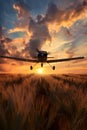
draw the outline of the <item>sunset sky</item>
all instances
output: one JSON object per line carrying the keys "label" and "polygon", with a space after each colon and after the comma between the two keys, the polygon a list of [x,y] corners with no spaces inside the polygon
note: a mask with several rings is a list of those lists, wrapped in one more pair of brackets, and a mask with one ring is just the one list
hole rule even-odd
{"label": "sunset sky", "polygon": [[[27,58],[33,58],[37,54],[36,50],[37,48],[40,50],[45,50],[51,53],[49,56],[51,56],[56,57],[53,59],[60,58],[68,58],[78,56],[83,56],[87,57],[87,0],[3,0],[1,1],[0,2],[0,55],[4,55],[11,56]],[[44,64],[44,73],[87,73],[87,58],[83,59],[85,60],[79,60],[77,61],[52,64],[56,66],[56,70],[55,71],[51,70],[50,66],[46,64],[45,66]],[[30,63],[20,62],[12,60],[0,59],[0,73],[6,72],[7,73],[32,73],[29,69]],[[40,66],[39,63],[32,72],[37,72],[37,70]]]}

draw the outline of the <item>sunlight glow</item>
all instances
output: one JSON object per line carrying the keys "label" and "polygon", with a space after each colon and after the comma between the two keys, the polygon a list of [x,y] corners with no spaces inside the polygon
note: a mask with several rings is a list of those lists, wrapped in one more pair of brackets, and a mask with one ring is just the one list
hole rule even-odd
{"label": "sunlight glow", "polygon": [[40,68],[35,71],[39,74],[43,74],[44,73],[44,69],[42,68]]}

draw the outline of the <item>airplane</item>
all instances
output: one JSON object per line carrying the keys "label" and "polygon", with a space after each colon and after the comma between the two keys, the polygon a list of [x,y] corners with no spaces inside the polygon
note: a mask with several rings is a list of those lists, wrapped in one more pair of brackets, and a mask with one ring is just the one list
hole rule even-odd
{"label": "airplane", "polygon": [[[83,57],[76,57],[70,58],[56,59],[48,59],[51,58],[55,58],[53,57],[48,57],[48,56],[50,53],[46,51],[41,51],[37,49],[38,54],[37,55],[35,58],[37,59],[20,58],[8,56],[0,56],[0,58],[5,58],[19,61],[30,62],[34,63],[38,64],[36,63],[41,63],[41,66],[42,68],[44,63],[48,63],[52,68],[54,70],[55,70],[55,66],[51,66],[50,63],[61,62],[69,61],[76,60],[84,59],[86,57],[81,56]],[[33,66],[30,66],[30,70],[34,69],[33,68]]]}

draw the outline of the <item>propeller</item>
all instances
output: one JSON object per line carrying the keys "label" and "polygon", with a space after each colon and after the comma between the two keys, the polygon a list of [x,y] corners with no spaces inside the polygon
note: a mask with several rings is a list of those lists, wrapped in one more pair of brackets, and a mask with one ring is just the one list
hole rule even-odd
{"label": "propeller", "polygon": [[[35,50],[39,53],[42,52],[38,49]],[[47,55],[50,55],[52,53],[48,52],[47,51]]]}
{"label": "propeller", "polygon": [[[42,52],[38,49],[35,50],[39,53],[40,53]],[[46,52],[48,56],[49,55],[52,54],[50,52]],[[55,58],[53,57],[46,57],[49,58]]]}

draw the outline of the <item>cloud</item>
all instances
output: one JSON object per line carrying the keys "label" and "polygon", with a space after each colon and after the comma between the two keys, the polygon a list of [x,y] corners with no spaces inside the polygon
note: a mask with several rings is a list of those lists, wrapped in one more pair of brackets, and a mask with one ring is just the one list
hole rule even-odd
{"label": "cloud", "polygon": [[12,33],[21,32],[26,32],[29,36],[28,27],[29,19],[31,16],[31,14],[29,8],[27,4],[23,2],[18,2],[14,4],[13,3],[13,8],[17,13],[17,17],[18,19],[15,24],[15,27],[9,30],[8,33],[8,34]]}
{"label": "cloud", "polygon": [[9,30],[8,33],[8,34],[18,32],[26,32],[28,30],[25,28],[20,27],[16,27],[14,28]]}
{"label": "cloud", "polygon": [[[51,37],[49,32],[48,27],[46,23],[41,23],[40,25],[39,21],[35,20],[37,19],[34,20],[32,14],[31,14],[29,9],[27,5],[24,3],[17,3],[13,5],[14,9],[17,10],[18,18],[19,22],[17,23],[19,23],[16,28],[9,30],[9,33],[13,33],[14,32],[27,30],[28,34],[30,34],[29,42],[27,44],[25,48],[25,49],[22,50],[23,54],[25,51],[25,55],[26,53],[30,53],[31,58],[32,57],[36,57],[37,51],[35,50],[40,49],[42,48],[40,47],[44,46],[42,45],[46,43],[46,41],[51,41]],[[38,17],[38,20],[42,18],[40,17]],[[21,18],[21,22],[20,20]],[[26,30],[25,28],[26,26]]]}
{"label": "cloud", "polygon": [[[4,35],[3,31],[3,27],[0,27],[0,55],[9,55],[10,53],[9,54],[9,49],[6,48],[6,46],[8,46],[10,42],[11,44],[12,40],[12,39],[9,38]],[[0,65],[1,63],[5,63],[7,62],[3,59],[0,59]]]}
{"label": "cloud", "polygon": [[55,30],[57,29],[58,31],[57,26],[58,28],[62,26],[69,27],[73,25],[76,21],[81,19],[85,17],[86,15],[87,17],[87,3],[85,0],[84,2],[74,5],[72,5],[69,7],[63,10],[58,9],[58,8],[54,3],[50,3],[48,6],[45,16],[44,15],[43,19],[40,19],[39,22],[46,22],[49,26],[49,28],[51,28]]}
{"label": "cloud", "polygon": [[70,44],[71,44],[66,53],[72,56],[76,55],[81,56],[87,56],[87,50],[86,52],[87,48],[87,38],[85,33],[83,32],[87,32],[87,28],[83,26],[84,20],[82,21],[80,21],[73,26],[72,31],[73,39]]}
{"label": "cloud", "polygon": [[[23,31],[27,32],[27,35],[29,32],[29,43],[28,41],[25,45],[25,47],[22,51],[23,54],[26,55],[30,54],[30,56],[35,57],[37,54],[36,49],[41,49],[46,42],[47,41],[51,42],[51,41],[53,37],[51,30],[52,29],[58,32],[60,31],[62,26],[66,27],[63,29],[66,39],[74,37],[73,36],[73,35],[69,28],[70,26],[74,25],[75,22],[85,17],[86,16],[87,6],[87,2],[78,0],[77,2],[73,2],[73,4],[71,4],[71,6],[63,10],[61,10],[53,3],[49,3],[47,10],[44,16],[41,14],[37,15],[36,19],[34,19],[29,9],[28,5],[27,5],[23,2],[15,3],[13,6],[13,8],[17,11],[18,21],[18,22],[15,28],[9,30],[9,33],[19,32],[19,31],[23,32]],[[75,44],[71,44],[73,45],[68,49],[67,49],[66,53],[71,57],[73,56],[73,52],[75,47]],[[57,29],[60,28],[60,30]]]}
{"label": "cloud", "polygon": [[23,51],[24,53],[24,51],[31,54],[29,55],[32,57],[36,57],[37,55],[37,49],[39,49],[39,51],[42,47],[44,43],[45,45],[46,41],[52,42],[51,41],[51,36],[50,36],[48,28],[46,24],[41,24],[37,23],[34,19],[30,18],[29,23],[29,31],[31,34],[31,36],[29,42],[28,42],[26,47]]}
{"label": "cloud", "polygon": [[13,8],[17,11],[18,17],[19,19],[25,17],[30,17],[29,9],[28,5],[27,5],[23,2],[17,2],[19,3],[15,3],[13,6]]}
{"label": "cloud", "polygon": [[14,10],[18,11],[17,12],[17,16],[18,20],[16,24],[16,29],[19,29],[17,28],[24,30],[24,28],[28,28],[29,18],[31,17],[31,13],[27,4],[23,2],[17,2],[19,3],[15,3],[13,6]]}
{"label": "cloud", "polygon": [[[9,37],[5,36],[6,32],[5,31],[5,35],[3,32],[3,28],[1,26],[0,33],[0,54],[3,55],[8,55],[12,56],[28,58],[32,57],[36,57],[37,53],[36,49],[38,48],[39,50],[43,49],[48,51],[53,52],[52,55],[53,57],[55,54],[55,58],[71,57],[78,56],[82,56],[87,55],[87,46],[85,46],[86,41],[87,42],[86,38],[87,30],[87,20],[87,2],[83,0],[64,0],[60,1],[56,0],[51,0],[54,2],[48,4],[48,0],[47,0],[44,5],[44,2],[42,2],[43,8],[43,10],[41,5],[39,10],[35,10],[37,5],[31,6],[34,4],[33,1],[29,3],[29,1],[27,0],[17,0],[17,3],[14,4],[13,3],[6,8],[10,7],[9,8],[9,10],[12,10],[12,4],[15,11],[6,13],[7,17],[4,17],[4,21],[9,24],[9,30],[6,28],[8,32],[9,33],[7,33]],[[16,67],[18,73],[20,66],[20,63],[22,67],[22,65],[26,64],[21,62],[21,63],[14,61],[9,61],[5,59],[5,60],[1,61],[0,59],[0,67],[3,72],[6,67],[7,71],[11,70],[11,66],[14,72]],[[3,63],[7,63],[8,61],[8,67],[7,69],[7,64],[3,66]],[[38,12],[41,12],[44,11],[43,14],[39,14],[37,15]],[[45,10],[46,5],[47,3],[48,5],[47,10]],[[45,43],[50,42],[48,43],[52,46],[49,46]],[[40,1],[36,1],[38,5],[38,3]],[[8,38],[10,37],[14,38],[12,39]],[[16,15],[18,17],[15,17],[15,13]],[[29,7],[31,7],[31,11]],[[10,21],[9,23],[6,21]],[[15,65],[14,67],[11,65]],[[64,67],[66,64],[65,62]],[[19,33],[22,32],[24,33]],[[61,63],[60,66],[61,68]]]}
{"label": "cloud", "polygon": [[7,43],[11,41],[11,39],[10,38],[6,38],[3,33],[3,29],[4,28],[0,27],[0,55],[4,55],[8,54],[8,52],[5,48],[5,43]]}

